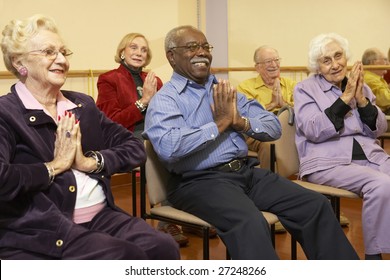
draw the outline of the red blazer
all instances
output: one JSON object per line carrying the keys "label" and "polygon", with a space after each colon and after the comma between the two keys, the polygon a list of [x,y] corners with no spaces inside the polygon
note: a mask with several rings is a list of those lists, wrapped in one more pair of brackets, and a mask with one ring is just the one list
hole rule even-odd
{"label": "red blazer", "polygon": [[[122,125],[130,131],[134,131],[135,124],[143,120],[144,116],[135,105],[135,102],[138,98],[136,86],[131,74],[124,66],[120,65],[118,68],[105,73],[99,76],[97,84],[98,90],[98,95],[96,103],[99,109],[105,113],[110,119]],[[157,91],[161,88],[163,84],[160,78],[157,77]],[[147,72],[143,71],[140,73],[142,80],[145,80]]]}

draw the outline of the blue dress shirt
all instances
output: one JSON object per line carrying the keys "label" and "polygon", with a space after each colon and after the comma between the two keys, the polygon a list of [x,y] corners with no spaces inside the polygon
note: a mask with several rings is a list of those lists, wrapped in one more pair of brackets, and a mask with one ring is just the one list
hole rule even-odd
{"label": "blue dress shirt", "polygon": [[[149,104],[145,119],[145,129],[143,137],[150,140],[156,152],[169,171],[179,174],[192,170],[204,170],[230,161],[235,158],[242,158],[247,156],[248,149],[242,134],[232,129],[228,129],[220,134],[214,121],[212,109],[213,102],[213,86],[217,81],[214,75],[210,75],[205,85],[198,84],[174,72],[170,81],[165,84],[157,93]],[[241,116],[248,117],[251,127],[247,135],[262,141],[271,141],[279,138],[281,134],[280,122],[274,114],[265,110],[256,100],[248,100],[243,94],[237,93],[237,108]]]}

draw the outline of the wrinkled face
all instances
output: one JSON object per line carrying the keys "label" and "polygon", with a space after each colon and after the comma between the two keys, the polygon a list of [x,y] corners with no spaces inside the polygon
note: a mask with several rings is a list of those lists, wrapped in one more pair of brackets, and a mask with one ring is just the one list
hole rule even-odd
{"label": "wrinkled face", "polygon": [[44,88],[48,89],[53,88],[60,88],[65,82],[67,73],[69,69],[69,62],[67,57],[71,52],[67,50],[58,34],[52,32],[47,30],[41,30],[33,37],[30,40],[27,44],[27,52],[18,61],[14,61],[14,65],[17,69],[23,66],[27,68],[28,72],[25,82],[27,86],[38,88]]}
{"label": "wrinkled face", "polygon": [[143,67],[145,65],[149,49],[147,41],[143,38],[141,37],[137,37],[133,39],[133,41],[128,44],[124,50],[123,53],[125,57],[124,59],[126,64],[130,67],[134,69],[138,69]]}
{"label": "wrinkled face", "polygon": [[347,60],[344,52],[340,45],[336,42],[330,42],[323,48],[323,52],[321,56],[320,56],[318,60],[319,64],[319,73],[323,75],[326,80],[335,85],[340,87],[342,81],[345,77],[347,73]]}
{"label": "wrinkled face", "polygon": [[205,84],[210,73],[210,69],[212,60],[211,50],[204,34],[197,30],[190,29],[180,30],[179,40],[176,43],[176,47],[167,52],[167,57],[175,72],[199,84]]}
{"label": "wrinkled face", "polygon": [[268,78],[274,79],[279,77],[280,75],[280,59],[277,51],[273,49],[269,48],[270,49],[262,49],[258,51],[257,56],[256,63],[255,67],[257,72],[260,74],[263,79],[270,79]]}

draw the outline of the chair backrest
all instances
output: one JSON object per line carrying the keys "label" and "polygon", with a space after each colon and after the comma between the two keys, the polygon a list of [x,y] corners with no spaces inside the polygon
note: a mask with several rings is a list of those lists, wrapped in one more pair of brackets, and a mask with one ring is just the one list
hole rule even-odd
{"label": "chair backrest", "polygon": [[278,140],[274,141],[275,147],[275,154],[277,170],[278,174],[284,177],[289,177],[295,175],[299,172],[299,159],[295,143],[295,132],[296,130],[294,122],[294,111],[291,106],[287,106],[280,109],[278,115],[279,120],[281,124],[282,130],[282,135]]}
{"label": "chair backrest", "polygon": [[148,194],[149,201],[152,206],[160,203],[166,200],[167,196],[167,186],[170,174],[164,167],[160,161],[152,145],[148,139],[144,141],[147,158],[145,165],[146,187]]}

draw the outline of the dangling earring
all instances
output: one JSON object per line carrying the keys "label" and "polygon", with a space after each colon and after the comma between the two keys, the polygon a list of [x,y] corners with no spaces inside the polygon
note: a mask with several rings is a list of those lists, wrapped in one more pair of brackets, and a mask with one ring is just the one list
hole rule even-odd
{"label": "dangling earring", "polygon": [[122,53],[120,57],[123,61],[125,58],[124,54]]}
{"label": "dangling earring", "polygon": [[19,68],[18,71],[21,76],[27,76],[28,72],[28,69],[24,66],[23,66]]}

